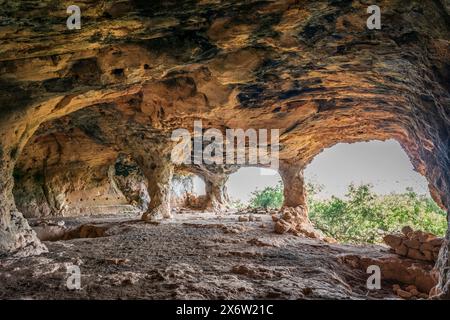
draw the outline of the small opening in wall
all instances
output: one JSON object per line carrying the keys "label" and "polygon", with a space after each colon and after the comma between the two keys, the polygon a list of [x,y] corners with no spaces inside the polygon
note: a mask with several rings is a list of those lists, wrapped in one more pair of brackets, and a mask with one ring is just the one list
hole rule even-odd
{"label": "small opening in wall", "polygon": [[171,204],[172,208],[176,211],[190,210],[194,210],[194,211],[203,209],[206,200],[205,195],[206,193],[205,188],[205,184],[202,178],[195,174],[191,173],[185,173],[183,172],[174,174],[171,184]]}
{"label": "small opening in wall", "polygon": [[120,77],[124,76],[124,69],[120,68],[116,68],[118,69],[113,69],[112,72],[112,74],[118,77]]}

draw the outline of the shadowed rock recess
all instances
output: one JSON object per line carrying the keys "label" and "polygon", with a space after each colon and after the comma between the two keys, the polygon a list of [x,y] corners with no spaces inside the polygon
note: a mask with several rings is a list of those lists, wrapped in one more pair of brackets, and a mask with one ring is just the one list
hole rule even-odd
{"label": "shadowed rock recess", "polygon": [[[369,30],[366,26],[368,2],[363,0],[245,1],[140,1],[76,1],[81,9],[81,30],[68,30],[66,9],[72,2],[51,0],[21,1],[8,0],[0,3],[0,256],[33,259],[58,245],[43,245],[25,218],[47,218],[118,213],[140,215],[147,221],[172,217],[171,205],[179,195],[171,191],[171,180],[196,174],[205,181],[206,197],[195,202],[197,207],[221,213],[230,207],[225,185],[229,175],[240,168],[236,165],[175,165],[170,158],[174,143],[170,138],[173,130],[183,128],[192,132],[194,121],[201,120],[204,128],[280,129],[280,170],[285,190],[284,212],[301,212],[302,221],[308,221],[302,170],[324,149],[341,142],[395,139],[403,146],[416,170],[427,178],[432,198],[448,212],[450,203],[450,0],[391,0],[377,1],[382,10],[382,30]],[[450,235],[448,231],[436,262],[439,283],[433,291],[438,298],[450,298]],[[250,265],[236,266],[233,273],[257,276],[264,272],[283,279],[285,271],[255,269]]]}

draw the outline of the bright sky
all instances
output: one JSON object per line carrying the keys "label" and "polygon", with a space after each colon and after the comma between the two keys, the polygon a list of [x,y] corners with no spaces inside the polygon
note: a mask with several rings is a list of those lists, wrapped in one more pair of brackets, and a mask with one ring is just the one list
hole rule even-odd
{"label": "bright sky", "polygon": [[[277,172],[273,170],[250,167],[246,168],[242,168],[236,173],[231,175],[227,183],[227,188],[229,196],[233,200],[240,200],[245,203],[251,198],[251,193],[257,189],[261,190],[268,186],[275,186],[282,179]],[[266,174],[261,174],[263,170]]]}
{"label": "bright sky", "polygon": [[[374,185],[374,189],[377,193],[386,194],[393,192],[403,192],[407,187],[411,187],[417,192],[423,194],[429,194],[426,179],[413,170],[411,162],[399,143],[393,140],[383,142],[379,141],[365,142],[350,144],[338,144],[324,151],[315,158],[305,171],[305,177],[307,181],[323,185],[324,189],[318,196],[323,197],[329,197],[333,195],[343,197],[346,193],[348,185],[353,182],[357,184],[364,183],[370,183]],[[227,184],[229,194],[232,199],[238,199],[244,202],[249,200],[252,192],[257,188],[262,189],[266,186],[274,186],[281,179],[279,175],[261,175],[261,169],[255,168],[243,168],[231,176]]]}

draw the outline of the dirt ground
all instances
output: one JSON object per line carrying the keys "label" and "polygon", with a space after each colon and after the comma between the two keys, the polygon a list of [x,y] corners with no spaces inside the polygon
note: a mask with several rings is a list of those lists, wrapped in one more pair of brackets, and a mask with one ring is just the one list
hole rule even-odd
{"label": "dirt ground", "polygon": [[[50,252],[40,256],[17,259],[0,259],[0,299],[7,299],[387,299],[395,299],[389,283],[383,283],[381,290],[370,291],[366,289],[367,274],[340,263],[338,257],[344,254],[359,254],[376,257],[388,250],[380,246],[356,246],[329,244],[320,241],[302,238],[291,235],[278,235],[273,232],[273,223],[269,215],[261,215],[262,222],[238,222],[238,215],[219,216],[209,213],[185,213],[176,215],[173,219],[156,224],[146,223],[131,215],[64,219],[66,226],[74,227],[88,223],[107,228],[106,236],[95,238],[81,238],[61,241],[45,242]],[[79,265],[81,273],[81,290],[69,290],[66,284],[68,276],[67,266]]]}

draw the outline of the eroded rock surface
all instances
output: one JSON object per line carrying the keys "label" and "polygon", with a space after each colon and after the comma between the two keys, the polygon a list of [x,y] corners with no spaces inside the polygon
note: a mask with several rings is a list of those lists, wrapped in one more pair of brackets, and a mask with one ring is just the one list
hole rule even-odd
{"label": "eroded rock surface", "polygon": [[380,267],[381,274],[383,279],[402,283],[408,285],[413,285],[422,293],[426,294],[428,298],[431,291],[437,284],[436,274],[433,271],[433,267],[432,265],[415,260],[401,258],[395,255],[387,254],[376,258],[372,257],[356,255],[347,255],[342,257],[342,262],[365,271],[370,266],[376,266]]}
{"label": "eroded rock surface", "polygon": [[382,278],[394,281],[397,281],[401,284],[394,284],[392,289],[395,294],[404,299],[418,299],[439,298],[440,293],[440,289],[438,285],[438,269],[434,266],[436,261],[444,239],[435,236],[435,235],[418,230],[414,231],[411,227],[405,226],[402,230],[402,234],[388,234],[383,238],[386,244],[391,248],[390,251],[396,254],[387,254],[375,258],[366,256],[354,255],[343,255],[341,258],[343,263],[350,265],[354,268],[365,270],[370,266],[379,266]]}
{"label": "eroded rock surface", "polygon": [[[150,224],[140,220],[138,214],[133,217],[119,215],[93,218],[86,225],[87,218],[64,218],[66,225],[77,230],[85,230],[84,236],[89,236],[88,229],[109,227],[103,237],[88,237],[46,242],[49,252],[37,257],[0,259],[0,298],[17,299],[134,299],[351,299],[366,299],[397,298],[391,290],[393,282],[383,281],[382,290],[368,291],[366,287],[367,273],[342,263],[339,257],[343,254],[363,255],[374,258],[386,253],[386,249],[375,246],[367,248],[352,246],[330,245],[320,241],[291,235],[278,235],[273,232],[273,223],[267,215],[263,216],[266,227],[260,228],[261,222],[247,222],[244,227],[237,221],[235,215],[220,217],[213,213],[202,213],[192,212],[179,215],[169,221],[163,221],[159,224]],[[67,268],[74,265],[79,266],[82,274],[81,290],[69,290],[66,286]]]}
{"label": "eroded rock surface", "polygon": [[429,233],[423,232],[419,230],[415,231],[408,227],[403,227],[401,235],[386,235],[383,239],[385,243],[391,247],[396,254],[417,260],[436,262],[438,258],[440,250],[444,241],[444,239]]}
{"label": "eroded rock surface", "polygon": [[324,236],[320,231],[315,229],[311,222],[308,218],[306,208],[305,206],[298,206],[294,208],[290,207],[286,207],[282,208],[281,212],[281,216],[274,215],[272,218],[275,223],[274,229],[276,233],[281,234],[290,232],[298,236],[302,236],[310,238],[325,240],[329,242],[333,242],[333,240],[329,238]]}
{"label": "eroded rock surface", "polygon": [[[444,208],[450,208],[449,94],[450,72],[450,21],[448,1],[382,1],[382,30],[366,29],[367,3],[361,0],[345,1],[239,1],[224,2],[204,1],[82,1],[82,29],[66,30],[66,5],[57,1],[10,1],[0,6],[0,138],[0,255],[41,253],[45,250],[19,210],[28,215],[62,215],[66,212],[89,213],[94,204],[83,206],[85,196],[103,195],[102,201],[114,205],[134,202],[146,221],[170,217],[170,183],[175,169],[170,159],[173,142],[170,138],[173,130],[183,128],[192,133],[194,120],[202,120],[204,129],[214,128],[222,132],[229,128],[280,129],[280,173],[289,186],[285,190],[286,206],[293,208],[304,204],[301,177],[302,170],[321,150],[340,142],[397,139],[409,155],[415,169],[427,178],[432,196]],[[191,166],[191,172],[199,171],[206,183],[208,208],[219,211],[228,206],[224,185],[228,173],[236,168]],[[138,165],[144,179],[116,184],[110,168],[114,167],[120,153]],[[439,287],[441,298],[450,297],[449,236],[448,232],[436,264],[440,270]]]}

